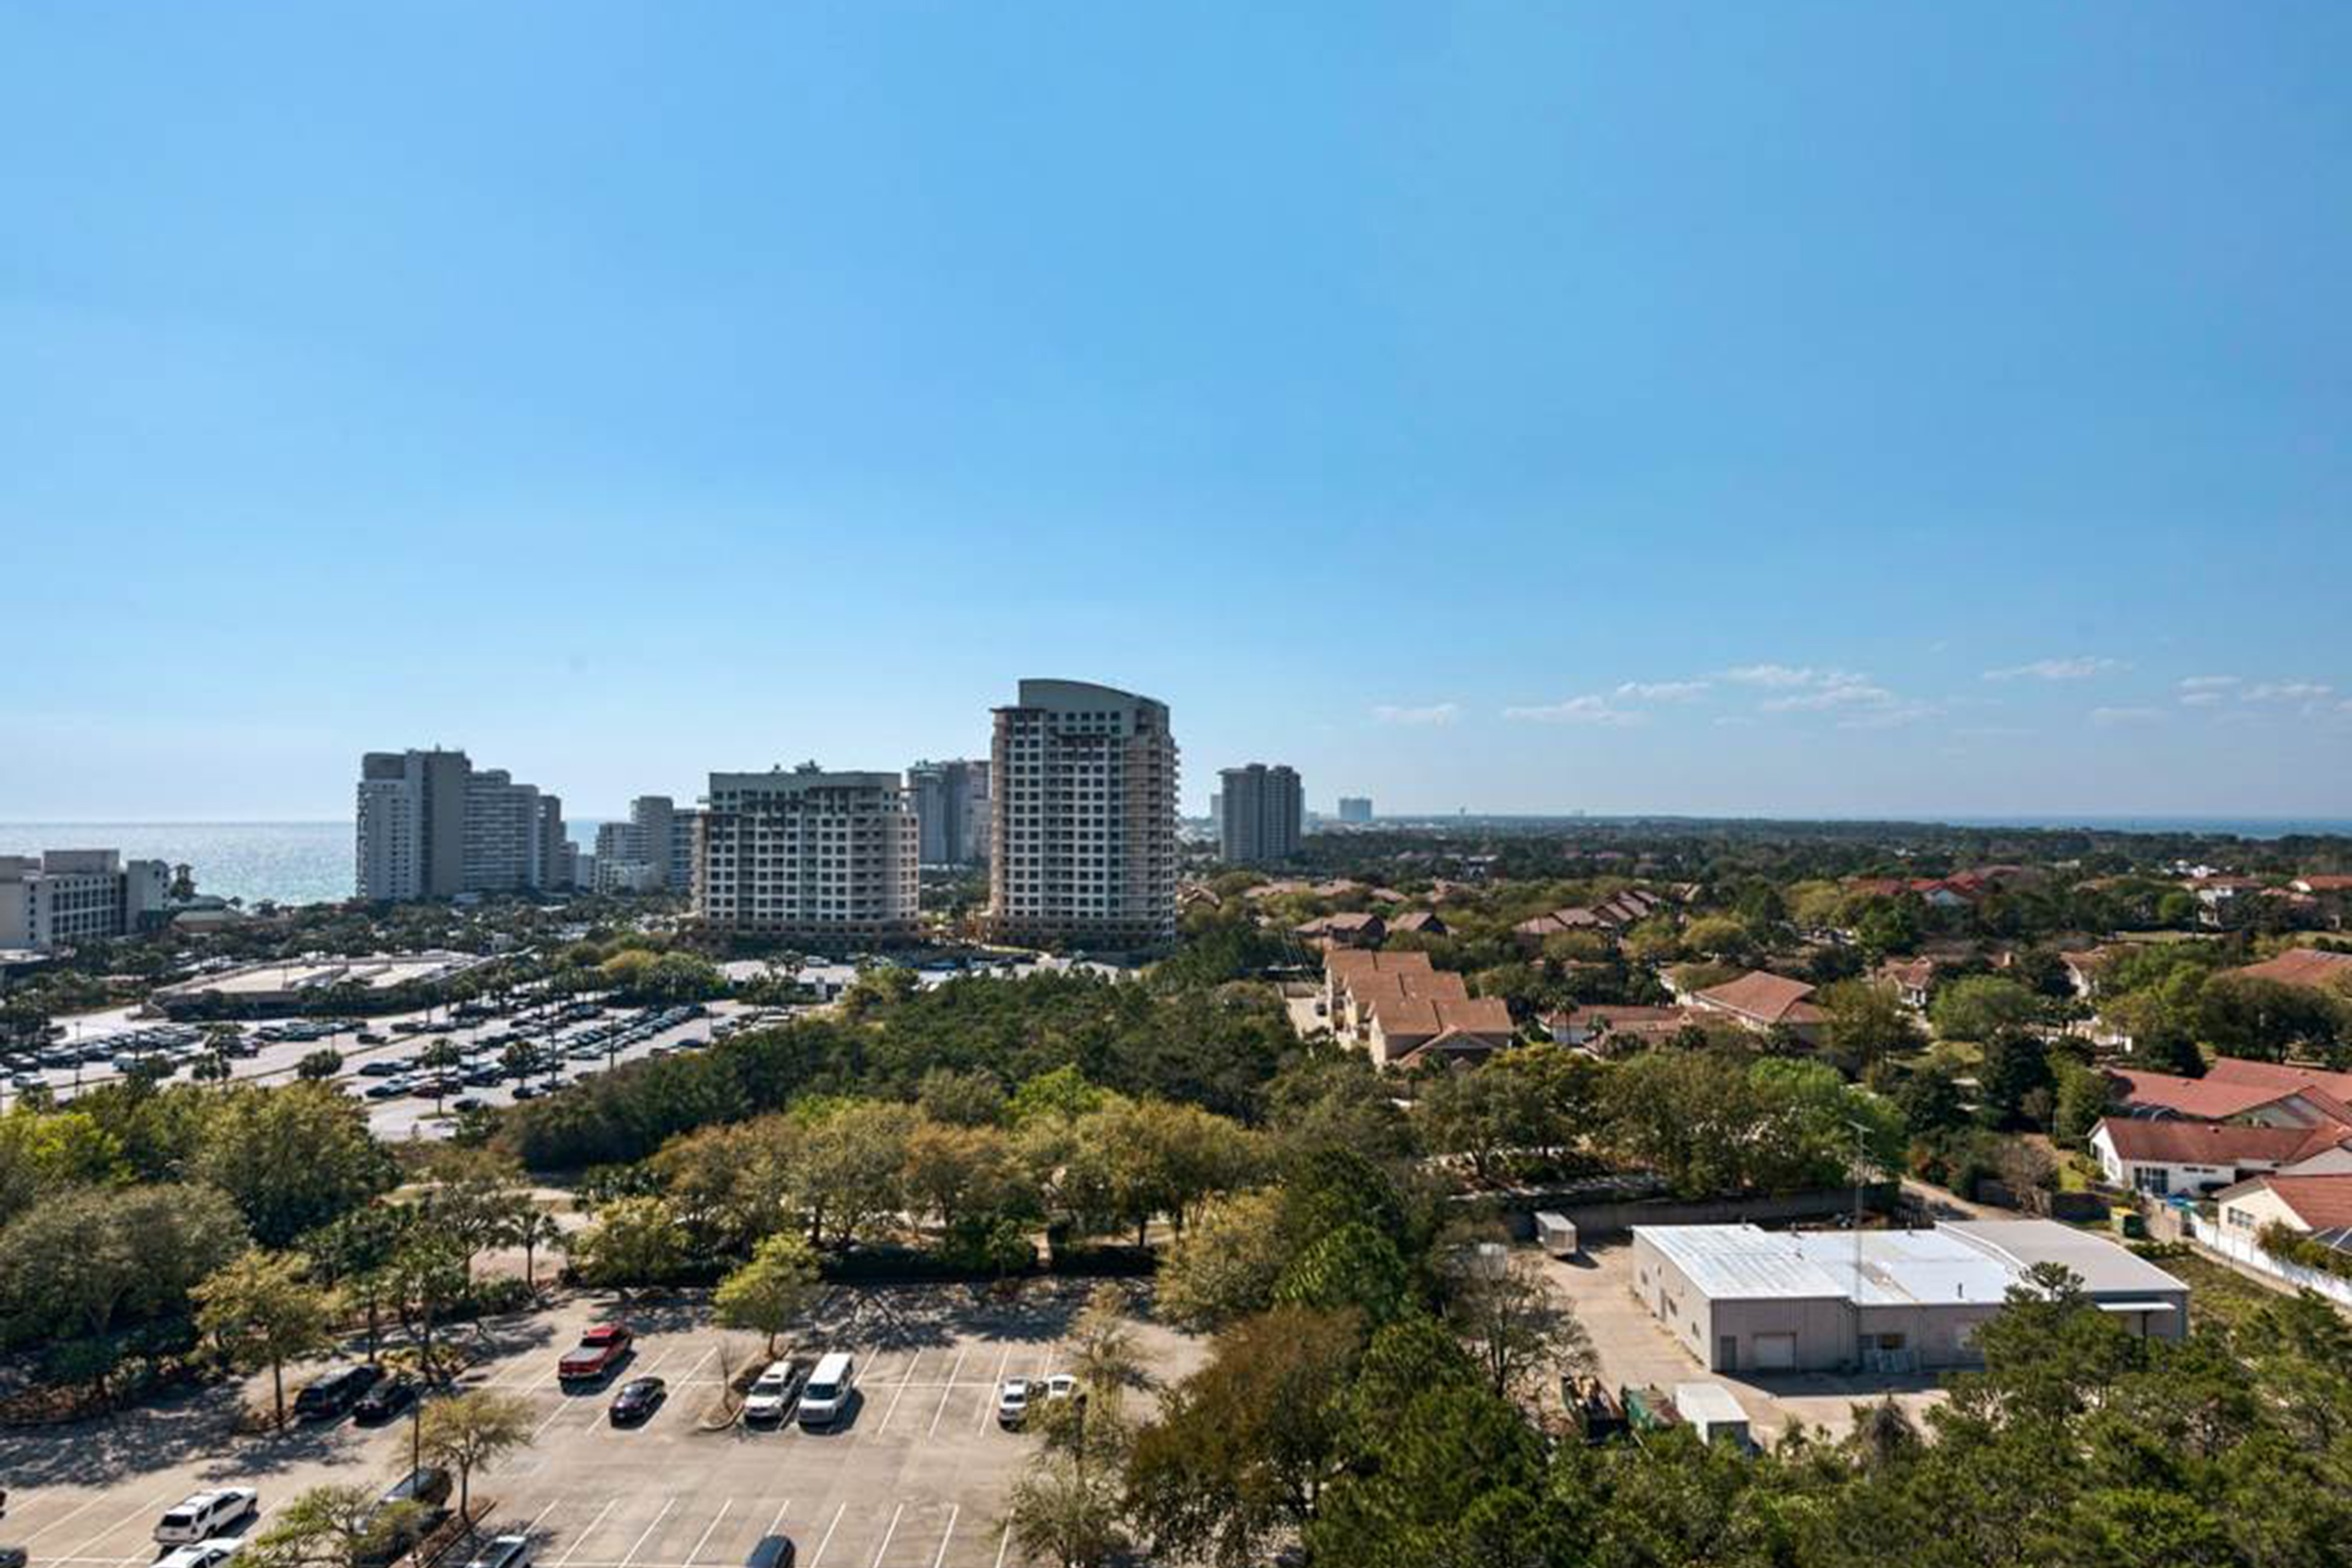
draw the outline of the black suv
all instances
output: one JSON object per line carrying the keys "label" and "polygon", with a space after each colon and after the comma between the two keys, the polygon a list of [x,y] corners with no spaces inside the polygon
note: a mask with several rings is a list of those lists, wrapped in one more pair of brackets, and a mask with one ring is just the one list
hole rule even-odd
{"label": "black suv", "polygon": [[373,1425],[390,1420],[416,1400],[420,1392],[416,1380],[405,1373],[395,1373],[379,1382],[356,1402],[353,1411],[353,1420],[362,1425]]}
{"label": "black suv", "polygon": [[373,1364],[362,1364],[339,1368],[312,1382],[298,1393],[294,1409],[298,1418],[307,1421],[330,1419],[344,1413],[380,1380],[383,1371]]}

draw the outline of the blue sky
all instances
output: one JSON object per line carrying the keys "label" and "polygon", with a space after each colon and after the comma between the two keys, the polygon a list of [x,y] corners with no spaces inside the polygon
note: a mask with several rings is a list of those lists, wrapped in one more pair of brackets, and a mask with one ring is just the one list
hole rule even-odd
{"label": "blue sky", "polygon": [[1291,760],[1317,806],[1361,791],[1388,810],[2343,814],[2352,756],[2352,6],[2181,3],[1128,5],[447,4],[163,6],[18,1],[0,24],[0,562],[11,648],[0,660],[0,819],[326,817],[345,812],[361,749],[446,742],[562,793],[581,814],[778,759],[878,768],[984,747],[988,710],[1026,674],[1103,679],[1171,702],[1196,810],[1221,764]]}

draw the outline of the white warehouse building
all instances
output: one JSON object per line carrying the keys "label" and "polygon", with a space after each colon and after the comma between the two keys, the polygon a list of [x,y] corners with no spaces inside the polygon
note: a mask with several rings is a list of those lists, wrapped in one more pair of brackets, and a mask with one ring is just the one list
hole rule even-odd
{"label": "white warehouse building", "polygon": [[1975,1364],[1974,1330],[2002,1309],[2008,1293],[2036,1263],[2059,1262],[2078,1276],[2093,1302],[2146,1338],[2180,1339],[2188,1333],[2189,1291],[2180,1281],[2110,1241],[2050,1220],[1946,1222],[1928,1230],[1769,1231],[1748,1224],[1633,1228],[1633,1290],[1643,1303],[1701,1364],[1716,1373],[1851,1370],[1901,1372]]}

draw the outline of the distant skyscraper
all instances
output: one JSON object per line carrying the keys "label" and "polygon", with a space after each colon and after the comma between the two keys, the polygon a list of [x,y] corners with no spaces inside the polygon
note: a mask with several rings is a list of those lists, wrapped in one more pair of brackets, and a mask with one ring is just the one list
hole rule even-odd
{"label": "distant skyscraper", "polygon": [[907,781],[911,805],[919,822],[921,862],[927,865],[957,866],[976,864],[986,858],[989,824],[989,761],[959,759],[945,761],[919,761],[908,769]]}
{"label": "distant skyscraper", "polygon": [[600,824],[595,846],[599,892],[686,892],[691,890],[697,811],[677,809],[670,797],[646,796],[633,800],[628,820]]}
{"label": "distant skyscraper", "polygon": [[1177,749],[1165,704],[1106,686],[1064,680],[1024,680],[1015,704],[995,709],[992,758],[991,932],[1005,940],[1118,947],[1150,946],[1172,939],[1175,931]]}
{"label": "distant skyscraper", "polygon": [[451,896],[460,893],[539,890],[565,885],[567,844],[560,799],[513,780],[504,769],[475,771],[464,751],[432,750],[364,755],[357,792],[355,827],[355,885],[359,897],[381,902]]}
{"label": "distant skyscraper", "polygon": [[375,902],[452,896],[466,890],[466,816],[470,762],[463,752],[436,749],[365,754],[357,791],[355,887],[359,897]]}
{"label": "distant skyscraper", "polygon": [[700,813],[694,871],[695,915],[715,930],[781,936],[819,946],[903,942],[916,935],[918,921],[918,828],[898,773],[822,771],[812,763],[795,770],[711,775],[707,810]]}
{"label": "distant skyscraper", "polygon": [[1338,819],[1344,823],[1369,823],[1373,818],[1372,801],[1370,798],[1355,797],[1341,797],[1338,801]]}
{"label": "distant skyscraper", "polygon": [[1298,775],[1289,766],[1254,764],[1222,770],[1221,810],[1218,820],[1221,858],[1234,864],[1270,863],[1289,860],[1297,855],[1304,821],[1303,791]]}

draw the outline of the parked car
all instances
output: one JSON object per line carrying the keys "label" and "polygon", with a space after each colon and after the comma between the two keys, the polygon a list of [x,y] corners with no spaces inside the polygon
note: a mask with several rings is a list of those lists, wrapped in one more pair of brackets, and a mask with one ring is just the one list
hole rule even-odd
{"label": "parked car", "polygon": [[558,1363],[559,1382],[592,1382],[610,1374],[629,1354],[633,1342],[632,1331],[619,1324],[593,1324],[584,1330],[577,1345],[563,1354]]}
{"label": "parked car", "polygon": [[157,1543],[169,1546],[195,1544],[223,1534],[221,1527],[243,1520],[256,1511],[258,1494],[252,1488],[228,1487],[195,1493],[166,1511],[154,1528],[153,1538]]}
{"label": "parked car", "polygon": [[[362,1538],[363,1543],[353,1555],[353,1568],[385,1568],[408,1554],[415,1545],[446,1518],[446,1504],[453,1488],[448,1471],[432,1466],[412,1470],[380,1497]],[[376,1523],[387,1510],[399,1509],[397,1528],[376,1528]]]}
{"label": "parked car", "polygon": [[370,1364],[355,1364],[336,1369],[315,1380],[299,1391],[295,1401],[295,1412],[299,1419],[309,1421],[330,1419],[346,1412],[383,1377],[383,1368]]}
{"label": "parked car", "polygon": [[153,1568],[220,1568],[237,1555],[245,1543],[242,1537],[216,1537],[176,1548],[159,1560]]}
{"label": "parked car", "polygon": [[353,1419],[360,1425],[374,1425],[387,1421],[401,1414],[419,1397],[421,1391],[417,1381],[405,1373],[395,1373],[378,1383],[359,1398],[353,1407]]}
{"label": "parked car", "polygon": [[771,1363],[752,1385],[747,1396],[742,1416],[747,1423],[780,1422],[786,1416],[808,1371],[803,1364],[786,1357]]}
{"label": "parked car", "polygon": [[660,1377],[648,1375],[634,1378],[623,1385],[611,1405],[609,1414],[611,1424],[617,1426],[637,1423],[648,1418],[666,1398],[666,1381]]}
{"label": "parked car", "polygon": [[1024,1422],[1033,1396],[1034,1380],[1019,1377],[1004,1379],[999,1387],[996,1405],[996,1416],[1000,1427],[1009,1430],[1019,1427]]}
{"label": "parked car", "polygon": [[795,1545],[790,1538],[780,1534],[768,1534],[759,1540],[746,1557],[745,1568],[793,1568],[796,1558]]}
{"label": "parked car", "polygon": [[856,1363],[848,1353],[829,1353],[819,1360],[803,1389],[798,1406],[798,1419],[803,1428],[823,1428],[830,1426],[845,1412],[855,1393]]}
{"label": "parked car", "polygon": [[426,1465],[412,1470],[382,1495],[378,1503],[383,1506],[413,1501],[425,1508],[437,1510],[448,1500],[453,1490],[452,1479],[447,1469]]}
{"label": "parked car", "polygon": [[490,1541],[467,1563],[466,1568],[528,1568],[532,1554],[530,1536],[518,1533],[497,1536]]}

